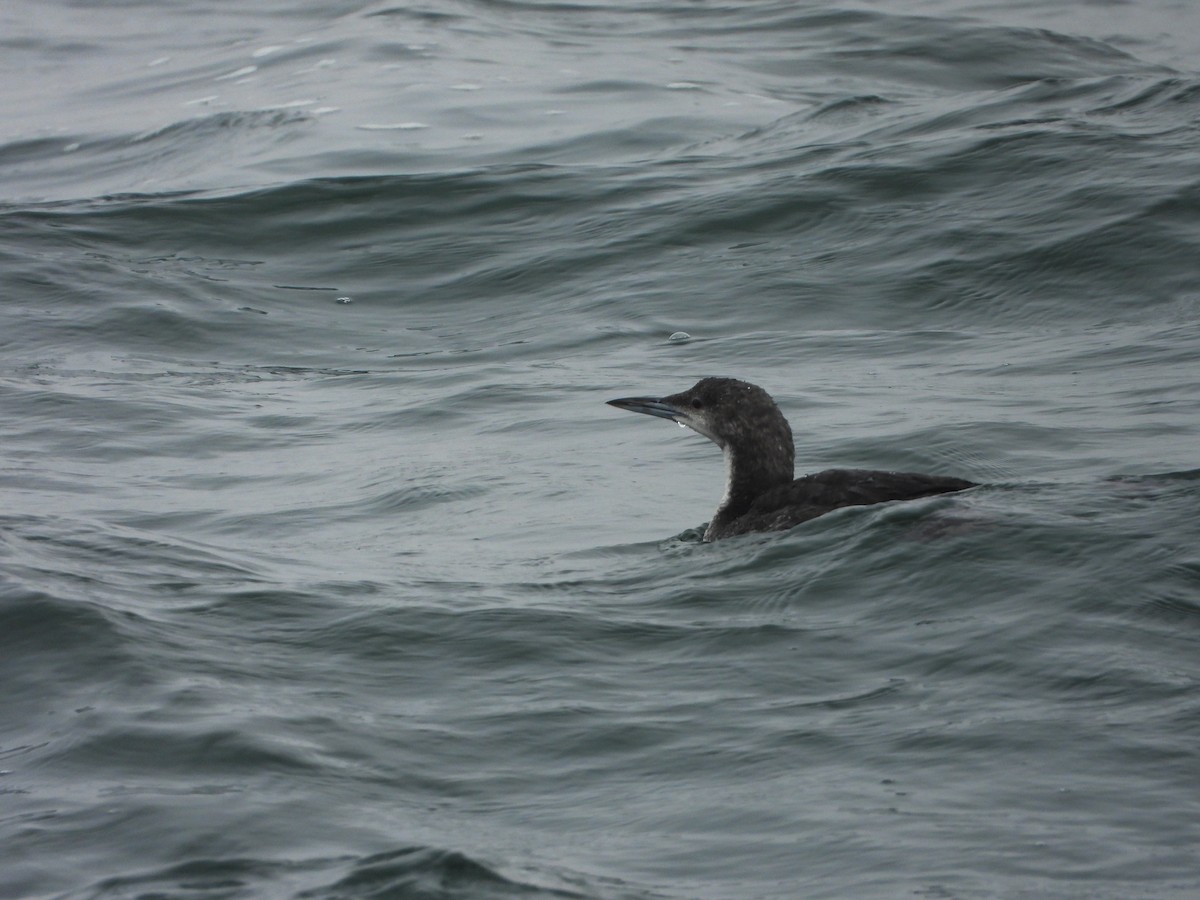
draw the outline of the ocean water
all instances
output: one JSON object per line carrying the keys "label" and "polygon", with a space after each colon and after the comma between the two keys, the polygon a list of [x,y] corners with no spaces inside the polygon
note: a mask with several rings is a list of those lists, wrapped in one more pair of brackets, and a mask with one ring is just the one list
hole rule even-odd
{"label": "ocean water", "polygon": [[[1200,6],[1186,0],[853,2],[428,0],[420,2],[6,0],[0,11],[0,897],[28,898],[1193,898],[1200,892]],[[697,435],[604,406],[611,397],[672,393],[711,373],[739,376],[767,387],[793,422],[800,471],[850,465],[939,472],[984,483],[967,494],[837,512],[784,533],[698,542],[724,486],[721,453]]]}

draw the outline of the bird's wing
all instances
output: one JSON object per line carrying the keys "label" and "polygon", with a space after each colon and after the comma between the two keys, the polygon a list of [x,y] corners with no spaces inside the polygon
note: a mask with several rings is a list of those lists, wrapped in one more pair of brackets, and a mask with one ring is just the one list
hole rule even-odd
{"label": "bird's wing", "polygon": [[912,499],[961,490],[975,486],[973,482],[951,477],[883,471],[832,469],[806,476],[772,489],[757,498],[743,518],[759,525],[751,530],[776,530],[790,527],[842,507]]}

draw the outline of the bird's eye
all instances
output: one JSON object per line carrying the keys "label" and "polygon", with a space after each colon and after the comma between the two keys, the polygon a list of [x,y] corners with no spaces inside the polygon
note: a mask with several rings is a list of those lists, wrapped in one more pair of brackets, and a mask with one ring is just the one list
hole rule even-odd
{"label": "bird's eye", "polygon": [[699,398],[694,398],[696,399],[692,399],[690,404],[693,409],[699,410],[703,408],[704,404]]}

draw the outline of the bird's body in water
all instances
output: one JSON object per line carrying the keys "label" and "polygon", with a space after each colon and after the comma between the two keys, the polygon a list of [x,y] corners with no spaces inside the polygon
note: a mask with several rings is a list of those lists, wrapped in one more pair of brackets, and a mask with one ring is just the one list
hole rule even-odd
{"label": "bird's body in water", "polygon": [[727,470],[726,492],[703,537],[707,542],[745,533],[784,530],[839,508],[918,498],[975,487],[973,482],[953,477],[883,471],[832,469],[794,479],[794,445],[790,426],[770,395],[758,386],[732,378],[704,378],[687,391],[662,398],[637,397],[607,401],[614,407],[670,419],[707,437],[723,449]]}

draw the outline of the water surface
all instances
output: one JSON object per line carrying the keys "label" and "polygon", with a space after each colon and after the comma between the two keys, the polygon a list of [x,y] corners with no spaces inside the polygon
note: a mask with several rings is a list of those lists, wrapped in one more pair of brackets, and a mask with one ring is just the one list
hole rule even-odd
{"label": "water surface", "polygon": [[[1193,897],[1200,886],[1198,756],[1200,329],[1200,88],[1197,8],[1185,3],[622,3],[111,3],[16,0],[0,14],[0,485],[0,895],[16,897],[808,898]],[[705,374],[735,375],[766,386],[793,421],[800,470],[857,465],[955,474],[985,485],[964,495],[838,512],[787,532],[703,545],[696,538],[723,491],[720,452],[697,435],[605,407],[610,397],[675,393]]]}

